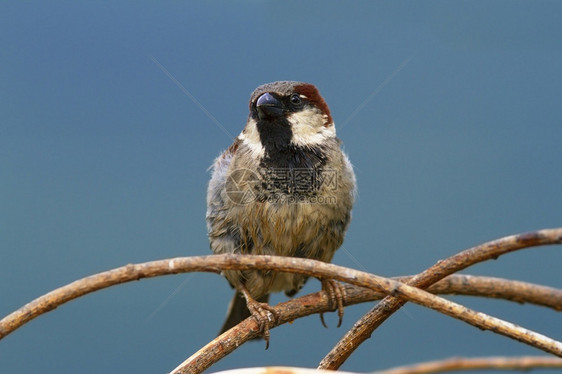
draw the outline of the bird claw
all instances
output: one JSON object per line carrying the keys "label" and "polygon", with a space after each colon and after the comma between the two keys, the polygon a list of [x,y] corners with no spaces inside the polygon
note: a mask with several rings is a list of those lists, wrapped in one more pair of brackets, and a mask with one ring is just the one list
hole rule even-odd
{"label": "bird claw", "polygon": [[[344,285],[337,281],[332,279],[322,279],[322,288],[326,293],[331,305],[334,309],[338,311],[338,318],[339,318],[337,327],[340,327],[342,323],[344,312],[345,290]],[[327,328],[323,315],[323,313],[320,313],[320,317],[322,325]]]}
{"label": "bird claw", "polygon": [[266,343],[266,351],[269,347],[270,335],[269,329],[271,322],[276,323],[279,318],[279,313],[275,309],[267,303],[257,301],[253,298],[245,287],[240,290],[245,297],[248,310],[250,311],[251,315],[257,323],[259,328],[259,332],[262,336]]}

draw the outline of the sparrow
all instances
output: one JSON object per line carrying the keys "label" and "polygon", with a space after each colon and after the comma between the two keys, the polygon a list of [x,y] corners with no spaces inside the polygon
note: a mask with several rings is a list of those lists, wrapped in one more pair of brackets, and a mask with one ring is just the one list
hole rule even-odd
{"label": "sparrow", "polygon": [[[212,176],[208,186],[206,221],[211,250],[215,254],[240,254],[285,256],[312,259],[329,262],[342,243],[351,218],[351,212],[356,192],[356,181],[352,166],[347,156],[342,150],[328,106],[314,85],[296,81],[279,81],[258,86],[251,95],[246,126],[230,147],[217,158],[212,166]],[[222,273],[236,291],[230,305],[226,320],[219,335],[252,315],[258,323],[267,348],[269,341],[270,311],[275,319],[277,313],[267,304],[270,293],[283,291],[290,297],[296,294],[309,278],[305,275],[261,270],[227,270]],[[334,280],[322,279],[322,287],[339,313],[340,325],[343,314],[343,286]]]}

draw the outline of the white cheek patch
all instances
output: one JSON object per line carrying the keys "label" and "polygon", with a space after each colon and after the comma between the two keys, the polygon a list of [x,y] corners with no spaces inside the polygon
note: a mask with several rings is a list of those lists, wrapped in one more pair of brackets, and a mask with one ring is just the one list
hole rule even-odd
{"label": "white cheek patch", "polygon": [[260,139],[255,120],[250,119],[242,133],[237,138],[242,141],[243,144],[247,146],[251,153],[255,158],[264,156],[265,150]]}
{"label": "white cheek patch", "polygon": [[328,115],[320,115],[318,111],[309,109],[305,109],[303,110],[292,114],[288,116],[288,119],[291,124],[292,136],[291,142],[295,145],[300,146],[307,146],[318,145],[324,143],[326,139],[333,139],[336,135],[335,126],[331,123],[325,125],[328,120]]}

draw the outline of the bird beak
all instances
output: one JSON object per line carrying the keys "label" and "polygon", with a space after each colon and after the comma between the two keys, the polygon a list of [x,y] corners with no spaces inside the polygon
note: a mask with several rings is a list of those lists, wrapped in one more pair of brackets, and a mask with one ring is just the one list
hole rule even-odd
{"label": "bird beak", "polygon": [[284,107],[282,103],[272,95],[269,93],[263,93],[258,99],[256,103],[259,118],[261,119],[269,117],[279,117],[283,115],[284,111]]}

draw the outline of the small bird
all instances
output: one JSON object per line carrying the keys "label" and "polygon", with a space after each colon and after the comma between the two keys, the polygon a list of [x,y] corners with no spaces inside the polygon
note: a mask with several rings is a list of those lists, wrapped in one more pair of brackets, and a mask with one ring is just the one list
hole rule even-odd
{"label": "small bird", "polygon": [[[212,167],[212,176],[208,187],[206,220],[211,249],[214,254],[243,254],[297,257],[330,262],[335,252],[341,245],[350,220],[356,189],[355,177],[351,163],[342,150],[328,106],[313,84],[294,81],[280,81],[262,85],[255,89],[250,98],[248,119],[245,127],[230,147],[217,158]],[[275,311],[267,304],[270,293],[283,291],[290,297],[297,293],[308,279],[306,275],[260,270],[229,270],[222,273],[236,291],[220,334],[253,315],[259,325],[267,346],[269,342],[269,310],[276,319]],[[322,279],[322,287],[339,313],[340,323],[343,315],[343,286],[334,280]]]}

